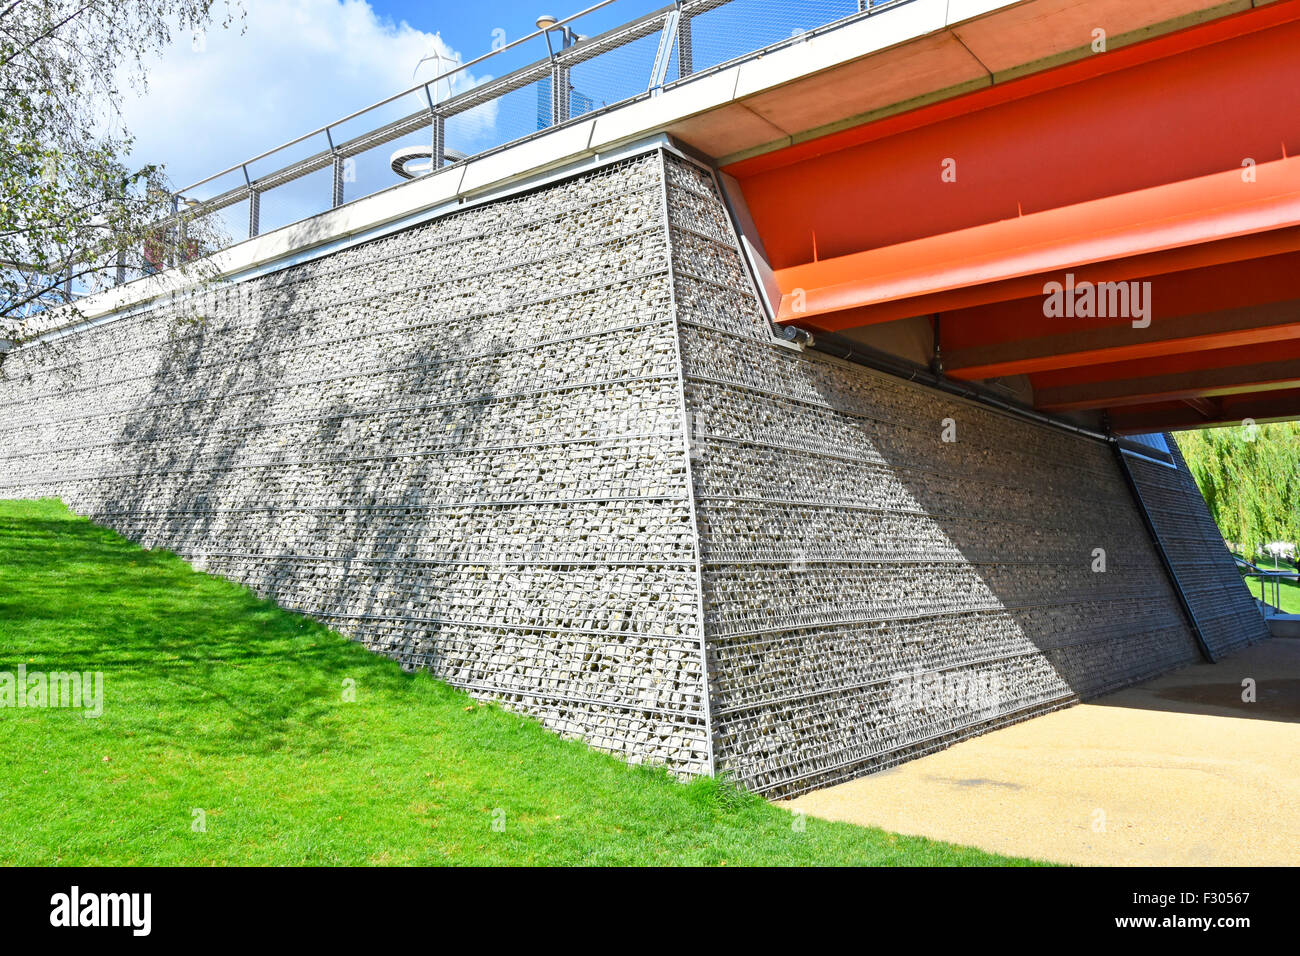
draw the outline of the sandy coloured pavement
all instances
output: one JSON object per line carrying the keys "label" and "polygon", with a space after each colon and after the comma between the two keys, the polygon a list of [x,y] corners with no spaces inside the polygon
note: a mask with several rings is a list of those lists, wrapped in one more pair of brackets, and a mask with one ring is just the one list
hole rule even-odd
{"label": "sandy coloured pavement", "polygon": [[[1149,682],[975,738],[890,770],[798,797],[783,804],[814,816],[859,823],[1035,859],[1084,864],[1165,865],[1300,865],[1300,639],[1274,638],[1210,664],[1196,664]],[[1256,680],[1256,703],[1242,702],[1242,679]]]}

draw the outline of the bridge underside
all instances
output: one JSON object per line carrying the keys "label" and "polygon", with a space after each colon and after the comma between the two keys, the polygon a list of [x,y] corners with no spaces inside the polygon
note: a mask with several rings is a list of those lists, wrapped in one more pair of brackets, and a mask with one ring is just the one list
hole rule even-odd
{"label": "bridge underside", "polygon": [[1228,16],[729,164],[752,218],[779,320],[815,332],[830,332],[941,370],[951,378],[998,384],[1038,410],[1128,432],[1300,417],[1300,56],[1300,5],[1287,1]]}

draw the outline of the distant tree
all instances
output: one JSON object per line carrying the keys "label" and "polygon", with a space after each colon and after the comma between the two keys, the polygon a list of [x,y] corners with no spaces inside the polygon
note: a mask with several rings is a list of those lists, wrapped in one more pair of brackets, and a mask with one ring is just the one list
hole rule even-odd
{"label": "distant tree", "polygon": [[1217,524],[1226,540],[1242,547],[1248,557],[1257,554],[1265,543],[1278,540],[1294,542],[1300,540],[1300,423],[1293,422],[1260,426],[1248,425],[1176,433],[1178,444]]}
{"label": "distant tree", "polygon": [[[174,31],[194,36],[212,21],[216,0],[0,0],[0,339],[22,339],[45,309],[72,301],[76,290],[93,291],[112,284],[121,269],[131,276],[196,259],[216,239],[209,224],[172,219],[172,196],[160,166],[130,166],[131,135],[121,122],[120,109],[123,84],[142,92],[147,86],[146,59],[169,45]],[[239,0],[221,0],[223,28],[243,16]]]}

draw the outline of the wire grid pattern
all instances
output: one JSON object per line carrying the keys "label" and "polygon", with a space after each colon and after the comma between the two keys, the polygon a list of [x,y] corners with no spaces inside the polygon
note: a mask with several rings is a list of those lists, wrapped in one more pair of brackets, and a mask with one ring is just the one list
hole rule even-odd
{"label": "wire grid pattern", "polygon": [[1245,584],[1215,522],[1208,511],[1175,439],[1165,434],[1167,448],[1178,468],[1174,469],[1131,456],[1128,460],[1134,481],[1150,515],[1152,523],[1177,574],[1206,644],[1216,658],[1255,643],[1268,637],[1267,626]]}
{"label": "wire grid pattern", "polygon": [[10,355],[0,393],[3,496],[52,495],[147,546],[173,549],[193,563],[321,620],[412,668],[425,668],[480,697],[499,700],[595,745],[685,772],[708,771],[695,535],[689,503],[658,159],[645,156],[517,198],[471,209],[246,283],[221,287]]}
{"label": "wire grid pattern", "polygon": [[693,68],[696,72],[740,58],[749,53],[786,41],[798,41],[809,32],[825,25],[864,12],[865,0],[860,7],[859,0],[732,0],[724,4],[701,4],[701,12],[689,17]]}
{"label": "wire grid pattern", "polygon": [[[682,332],[693,471],[700,528],[716,766],[756,791],[783,797],[886,767],[977,733],[1194,661],[1196,648],[1109,450],[1061,432],[1022,423],[885,376],[776,346],[760,309],[712,177],[691,163],[669,159],[668,180],[674,278]],[[941,441],[945,418],[956,422],[957,442]],[[1106,550],[1106,573],[1093,571],[1095,548]]]}
{"label": "wire grid pattern", "polygon": [[[53,495],[148,547],[166,547],[396,658],[619,754],[693,774],[716,767],[755,791],[785,796],[872,771],[1196,659],[1192,639],[1109,451],[1091,442],[1000,416],[914,385],[773,344],[712,177],[691,163],[658,152],[462,212],[246,283],[221,287],[10,355],[0,393],[0,497]],[[1208,513],[1182,471],[1133,464],[1164,533],[1192,542],[1178,558],[1222,647],[1256,634],[1232,631],[1259,620],[1249,600],[1211,611],[1222,568],[1197,577]],[[958,442],[940,441],[942,419],[955,420]],[[1094,548],[1105,548],[1107,572],[1093,572]]]}

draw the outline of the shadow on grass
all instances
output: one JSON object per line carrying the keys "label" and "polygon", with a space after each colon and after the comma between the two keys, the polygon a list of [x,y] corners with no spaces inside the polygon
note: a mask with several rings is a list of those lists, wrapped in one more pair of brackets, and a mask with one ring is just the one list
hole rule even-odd
{"label": "shadow on grass", "polygon": [[[172,741],[222,711],[228,726],[219,738],[197,733],[189,744],[199,752],[227,753],[232,745],[244,752],[283,749],[300,723],[316,723],[311,747],[328,746],[336,735],[319,719],[337,710],[345,679],[362,680],[372,690],[409,685],[412,677],[305,617],[288,612],[236,585],[193,569],[175,555],[162,550],[144,551],[114,532],[68,514],[59,502],[49,500],[9,509],[0,519],[0,652],[10,662],[48,671],[103,671],[109,688],[128,672],[133,690],[153,687],[153,694],[174,693],[187,708],[132,708],[136,714],[157,714],[157,720],[133,721],[140,743]],[[60,510],[65,517],[47,517]]]}
{"label": "shadow on grass", "polygon": [[[660,769],[632,766],[546,731],[537,721],[480,704],[424,673],[406,674],[398,664],[220,578],[201,574],[165,551],[144,552],[117,534],[67,513],[59,502],[0,502],[0,669],[103,671],[105,696],[102,718],[50,710],[0,711],[0,748],[11,758],[0,824],[0,863],[305,864],[427,863],[988,865],[1022,862],[879,830],[798,818],[722,780],[698,779],[683,786]],[[205,808],[209,828],[198,836],[189,829],[193,807]],[[344,702],[345,681],[355,681],[361,703]]]}

